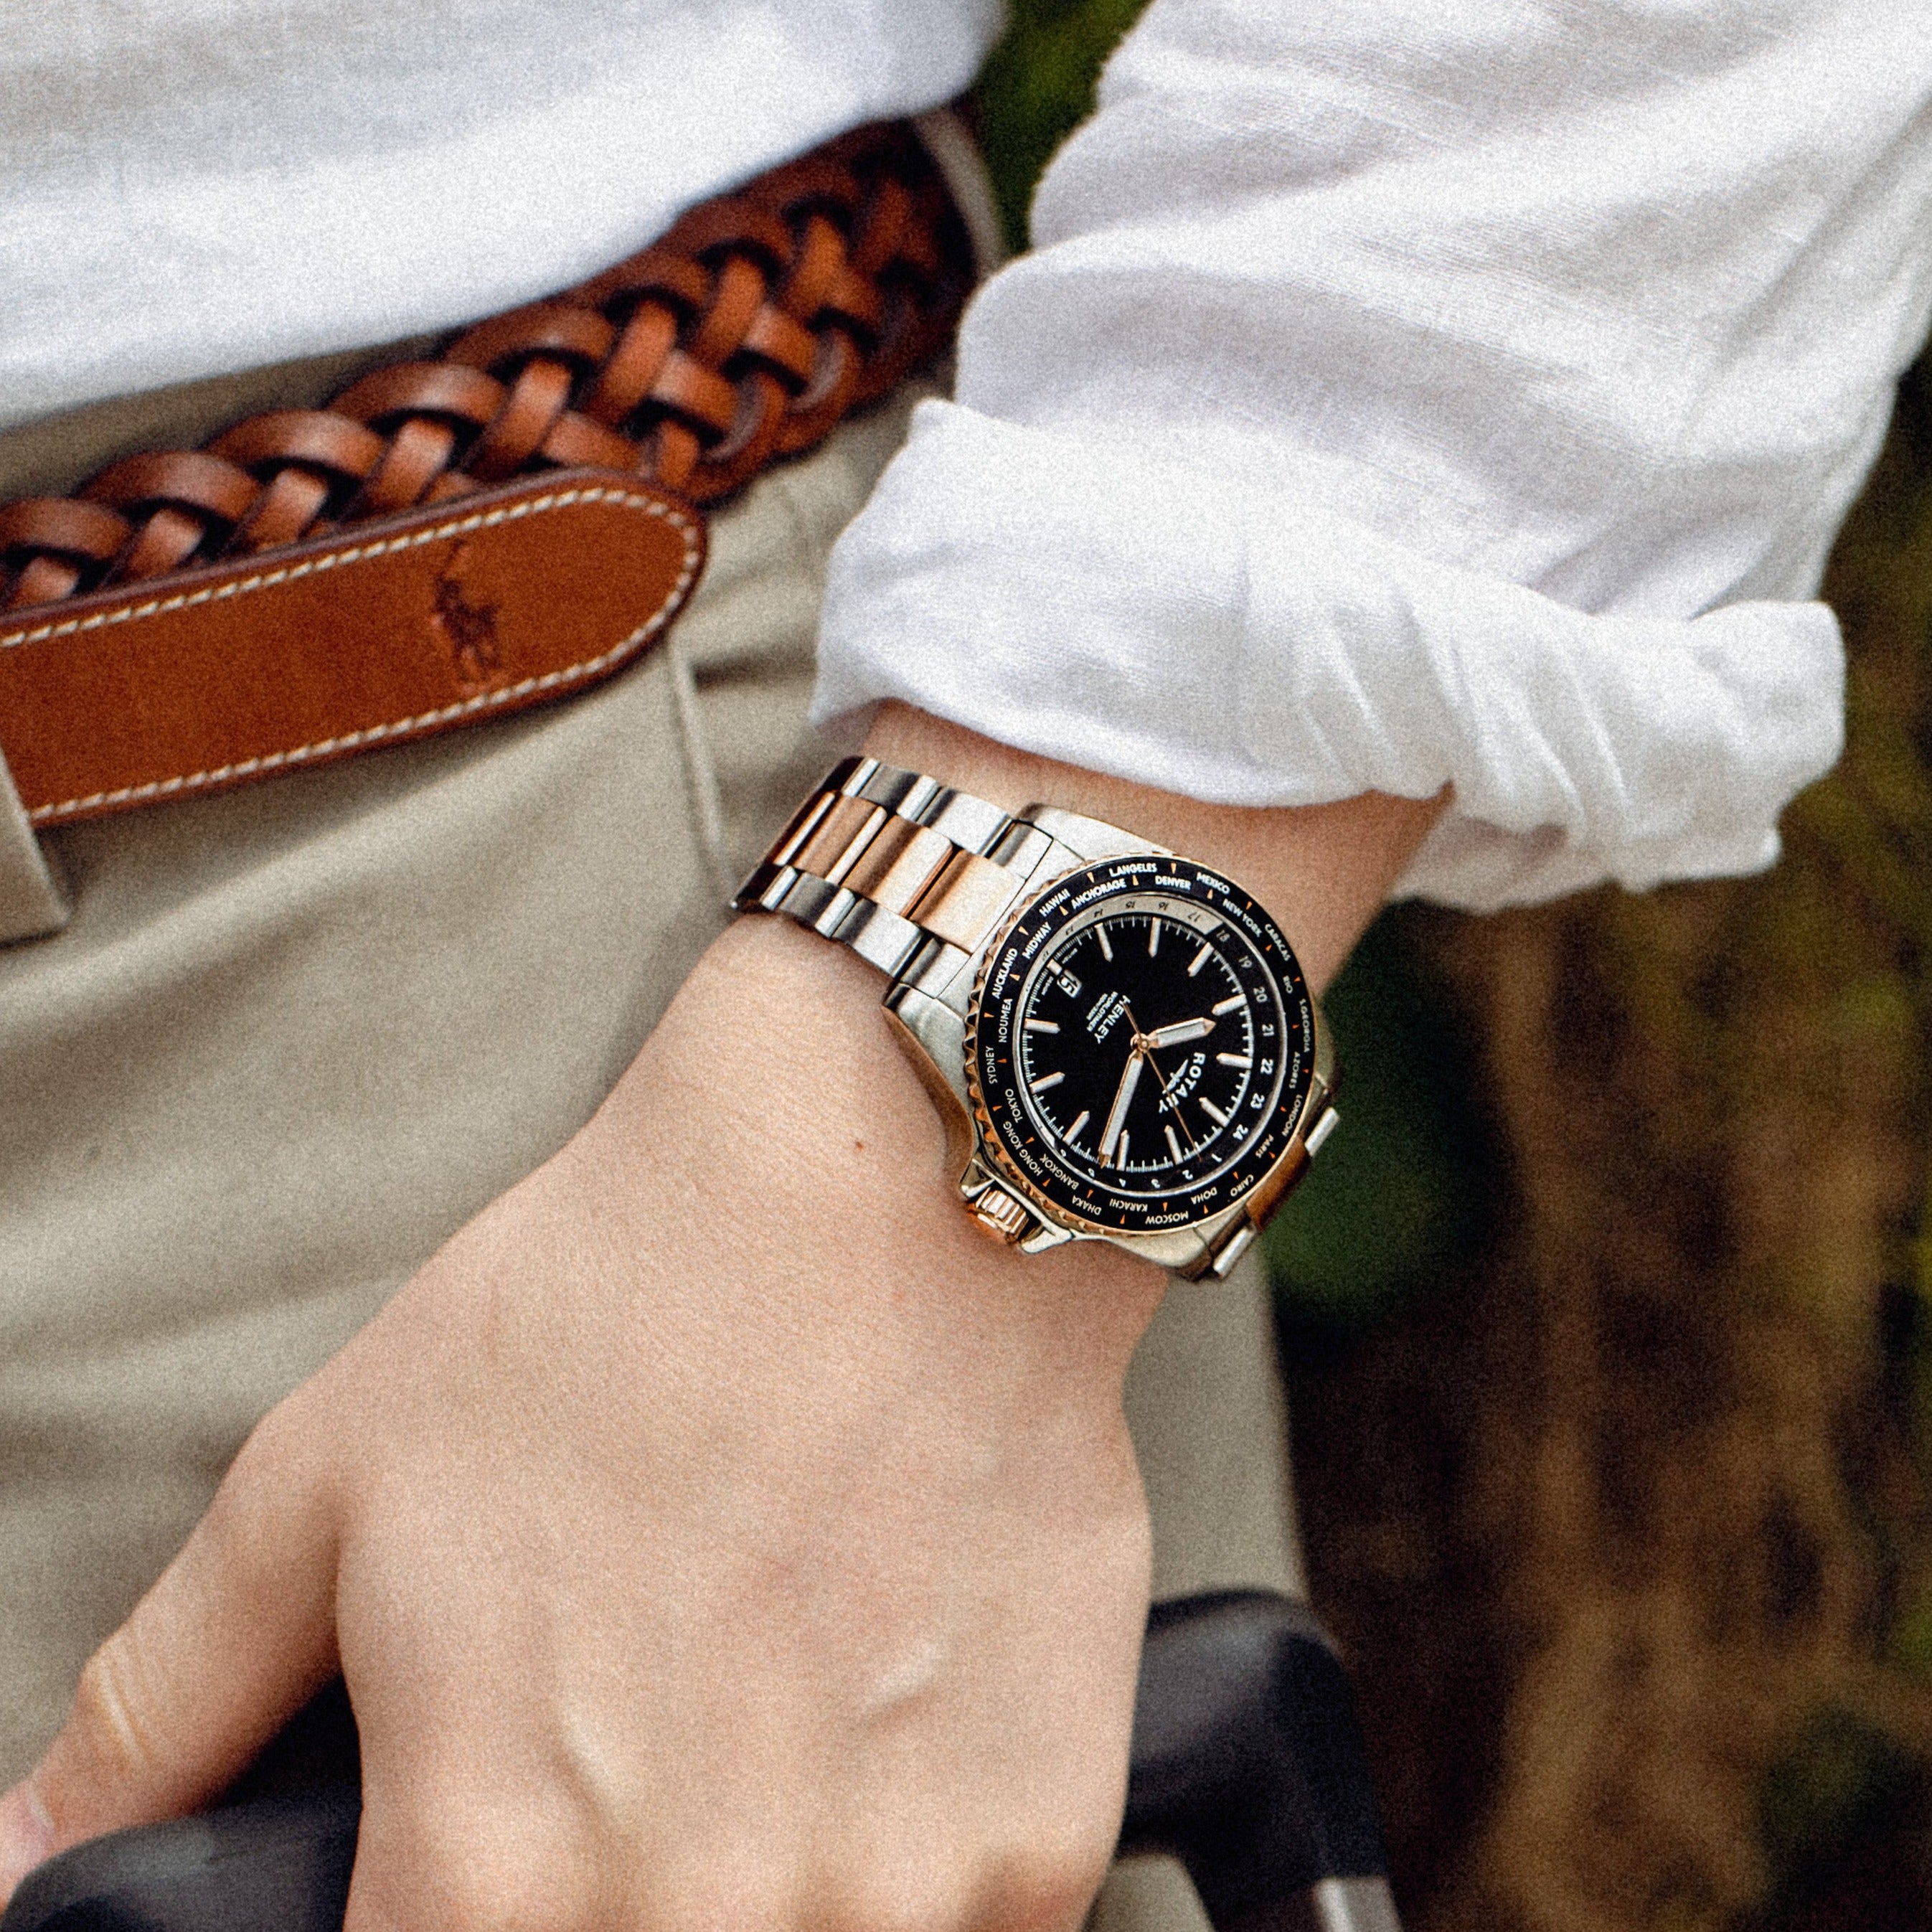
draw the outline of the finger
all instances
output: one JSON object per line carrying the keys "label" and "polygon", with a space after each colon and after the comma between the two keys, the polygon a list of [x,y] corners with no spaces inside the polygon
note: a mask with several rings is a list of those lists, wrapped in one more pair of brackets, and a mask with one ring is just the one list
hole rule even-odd
{"label": "finger", "polygon": [[464,1792],[460,1776],[450,1779],[457,1789],[428,1790],[418,1777],[404,1792],[375,1765],[366,1786],[356,1862],[341,1932],[394,1932],[405,1926],[424,1932],[489,1932],[489,1928],[605,1928],[638,1922],[612,1898],[600,1910],[598,1893],[609,1876],[609,1862],[581,1820],[541,1788],[514,1792],[521,1803]]}
{"label": "finger", "polygon": [[104,1832],[184,1813],[225,1787],[334,1671],[335,1537],[328,1492],[303,1420],[285,1404],[252,1436],[188,1543],[124,1624],[87,1663],[63,1728],[30,1776],[0,1800],[0,1903],[36,1863],[70,1845]]}

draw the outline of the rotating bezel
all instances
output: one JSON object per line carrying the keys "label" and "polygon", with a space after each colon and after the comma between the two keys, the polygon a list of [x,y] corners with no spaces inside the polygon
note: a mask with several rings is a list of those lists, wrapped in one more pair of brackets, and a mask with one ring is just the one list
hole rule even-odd
{"label": "rotating bezel", "polygon": [[[1058,1222],[1081,1233],[1166,1235],[1214,1222],[1251,1196],[1292,1150],[1314,1081],[1317,1040],[1316,1007],[1293,949],[1258,904],[1230,880],[1196,862],[1162,856],[1138,856],[1090,864],[1064,875],[1015,915],[988,947],[968,1008],[966,1040],[968,1094],[986,1162]],[[1226,928],[1232,938],[1215,948],[1242,984],[1251,1004],[1244,1016],[1278,1028],[1279,1043],[1265,1094],[1245,1097],[1240,1116],[1215,1132],[1211,1158],[1174,1160],[1170,1174],[1111,1186],[1076,1144],[1050,1132],[1036,1099],[1030,1107],[1023,1091],[1022,1022],[1036,1004],[1041,978],[1094,927],[1146,916],[1212,940]]]}

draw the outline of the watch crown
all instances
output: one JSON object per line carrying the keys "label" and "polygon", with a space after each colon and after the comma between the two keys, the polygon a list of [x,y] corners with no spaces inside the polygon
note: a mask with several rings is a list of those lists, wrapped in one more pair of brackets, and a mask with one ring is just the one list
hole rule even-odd
{"label": "watch crown", "polygon": [[1017,1242],[1033,1218],[1028,1209],[999,1186],[989,1186],[968,1204],[977,1224],[989,1235],[1006,1244]]}

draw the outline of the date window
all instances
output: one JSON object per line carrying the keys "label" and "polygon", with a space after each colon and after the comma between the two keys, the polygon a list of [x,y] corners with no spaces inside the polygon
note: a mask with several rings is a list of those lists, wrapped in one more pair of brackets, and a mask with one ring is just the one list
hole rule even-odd
{"label": "date window", "polygon": [[1082,991],[1082,982],[1077,976],[1063,966],[1055,965],[1052,969],[1053,976],[1064,994],[1071,1000],[1078,1000]]}

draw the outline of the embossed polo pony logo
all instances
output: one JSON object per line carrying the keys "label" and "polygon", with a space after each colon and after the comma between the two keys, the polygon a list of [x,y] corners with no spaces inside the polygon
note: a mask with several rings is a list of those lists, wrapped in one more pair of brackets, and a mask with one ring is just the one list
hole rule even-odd
{"label": "embossed polo pony logo", "polygon": [[467,541],[458,544],[435,584],[430,626],[447,651],[459,684],[466,696],[496,687],[505,682],[497,632],[497,604],[470,602],[463,579],[472,560],[472,545]]}

